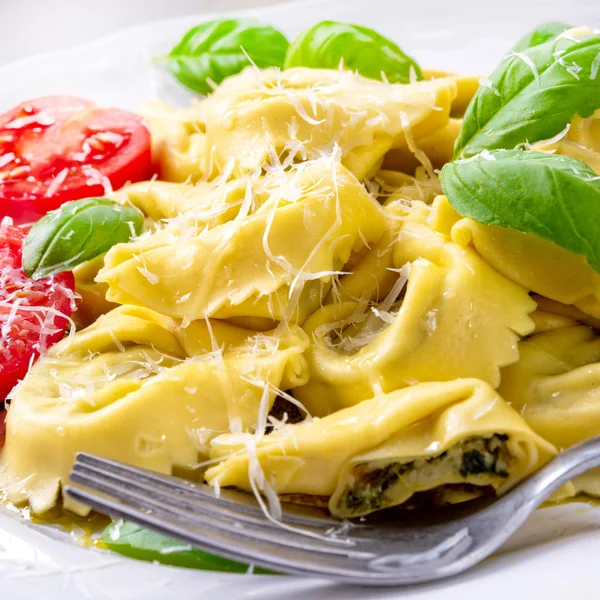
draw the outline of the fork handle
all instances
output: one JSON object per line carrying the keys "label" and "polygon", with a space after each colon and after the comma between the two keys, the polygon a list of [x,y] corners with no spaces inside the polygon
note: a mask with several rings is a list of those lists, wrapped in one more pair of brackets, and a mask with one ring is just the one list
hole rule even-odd
{"label": "fork handle", "polygon": [[575,477],[600,466],[600,436],[595,436],[562,452],[526,481],[523,486],[524,491],[537,506],[549,497],[562,486]]}

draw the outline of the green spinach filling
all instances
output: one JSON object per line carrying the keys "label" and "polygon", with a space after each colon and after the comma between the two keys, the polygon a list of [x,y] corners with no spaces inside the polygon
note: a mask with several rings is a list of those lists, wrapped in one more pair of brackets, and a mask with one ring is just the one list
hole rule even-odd
{"label": "green spinach filling", "polygon": [[426,467],[430,469],[439,467],[438,473],[445,472],[451,479],[458,475],[466,481],[487,474],[504,478],[508,477],[507,463],[510,457],[506,447],[507,435],[495,434],[489,438],[472,438],[454,446],[439,455],[429,459],[418,459],[407,463],[393,462],[382,468],[366,471],[367,464],[360,465],[353,471],[357,479],[351,490],[347,492],[345,499],[346,508],[353,511],[360,509],[378,510],[385,507],[384,500],[385,492],[401,480]]}

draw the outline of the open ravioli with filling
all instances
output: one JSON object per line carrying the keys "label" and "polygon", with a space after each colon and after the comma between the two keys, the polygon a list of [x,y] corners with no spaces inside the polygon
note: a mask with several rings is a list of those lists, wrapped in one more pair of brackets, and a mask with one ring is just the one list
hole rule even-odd
{"label": "open ravioli with filling", "polygon": [[253,436],[223,435],[211,441],[211,456],[224,461],[206,471],[208,483],[251,490],[251,478],[259,489],[268,486],[282,496],[291,495],[294,500],[311,504],[326,498],[330,512],[338,517],[358,517],[377,510],[402,504],[419,494],[429,492],[434,502],[459,502],[484,493],[503,493],[549,460],[555,453],[554,447],[532,431],[520,416],[485,382],[472,379],[461,379],[449,382],[422,384],[387,394],[382,394],[326,417],[295,425],[286,426],[256,442]]}

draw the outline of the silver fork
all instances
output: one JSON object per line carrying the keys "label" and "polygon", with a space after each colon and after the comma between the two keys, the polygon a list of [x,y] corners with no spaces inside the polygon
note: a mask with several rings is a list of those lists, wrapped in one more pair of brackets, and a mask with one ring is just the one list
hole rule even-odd
{"label": "silver fork", "polygon": [[103,513],[135,522],[210,552],[284,573],[318,576],[353,584],[392,586],[427,582],[457,574],[475,565],[488,556],[512,535],[538,506],[570,479],[600,465],[600,435],[563,452],[536,473],[499,499],[470,502],[446,510],[430,508],[423,520],[418,511],[394,512],[352,522],[336,520],[318,511],[285,504],[282,523],[269,520],[250,494],[223,489],[218,499],[210,486],[152,472],[84,453],[78,454],[71,475],[72,481],[90,489],[68,486],[64,489],[68,496]]}

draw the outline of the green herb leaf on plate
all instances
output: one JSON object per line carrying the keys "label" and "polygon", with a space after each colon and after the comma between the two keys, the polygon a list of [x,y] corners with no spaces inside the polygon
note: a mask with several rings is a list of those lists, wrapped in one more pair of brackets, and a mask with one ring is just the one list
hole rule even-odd
{"label": "green herb leaf on plate", "polygon": [[386,79],[392,83],[408,83],[415,79],[423,79],[419,65],[402,51],[395,43],[367,27],[331,21],[323,21],[298,35],[289,47],[285,61],[285,68],[298,67],[337,69],[342,61],[344,66],[366,77],[381,80],[383,72]]}
{"label": "green herb leaf on plate", "polygon": [[558,22],[548,22],[539,25],[523,36],[514,46],[512,50],[515,52],[521,52],[529,48],[539,45],[555,38],[566,30],[571,28],[571,26]]}
{"label": "green herb leaf on plate", "polygon": [[557,38],[507,57],[490,77],[486,85],[480,87],[467,109],[460,134],[455,145],[455,158],[473,156],[485,149],[512,149],[522,143],[549,139],[564,129],[576,113],[587,119],[600,105],[600,34],[587,34],[574,38],[569,36]]}
{"label": "green herb leaf on plate", "polygon": [[535,234],[565,249],[584,256],[593,269],[600,272],[600,179],[593,170],[583,163],[570,157],[523,150],[507,150],[482,153],[472,158],[447,164],[442,168],[441,179],[442,188],[455,210],[462,216],[469,217],[481,223],[514,229],[522,232]]}
{"label": "green herb leaf on plate", "polygon": [[[194,548],[182,542],[145,528],[131,522],[115,521],[104,530],[101,539],[110,549],[118,553],[129,557],[147,561],[157,561],[166,565],[207,570],[244,573],[249,569],[248,565],[229,560]],[[254,573],[270,573],[267,571],[256,568]]]}
{"label": "green herb leaf on plate", "polygon": [[104,253],[116,244],[129,241],[134,234],[138,235],[141,231],[143,223],[143,215],[135,208],[122,205],[103,197],[84,199],[64,204],[61,208],[50,212],[33,225],[24,242],[22,257],[23,269],[30,278],[37,279],[58,273],[71,270],[77,265],[92,259]]}
{"label": "green herb leaf on plate", "polygon": [[187,87],[201,94],[211,93],[214,84],[219,84],[226,78],[240,72],[252,62],[259,68],[274,67],[282,67],[284,62],[289,43],[283,34],[272,27],[265,25],[254,19],[226,19],[207,22],[190,29],[168,55],[162,58],[171,74]]}

